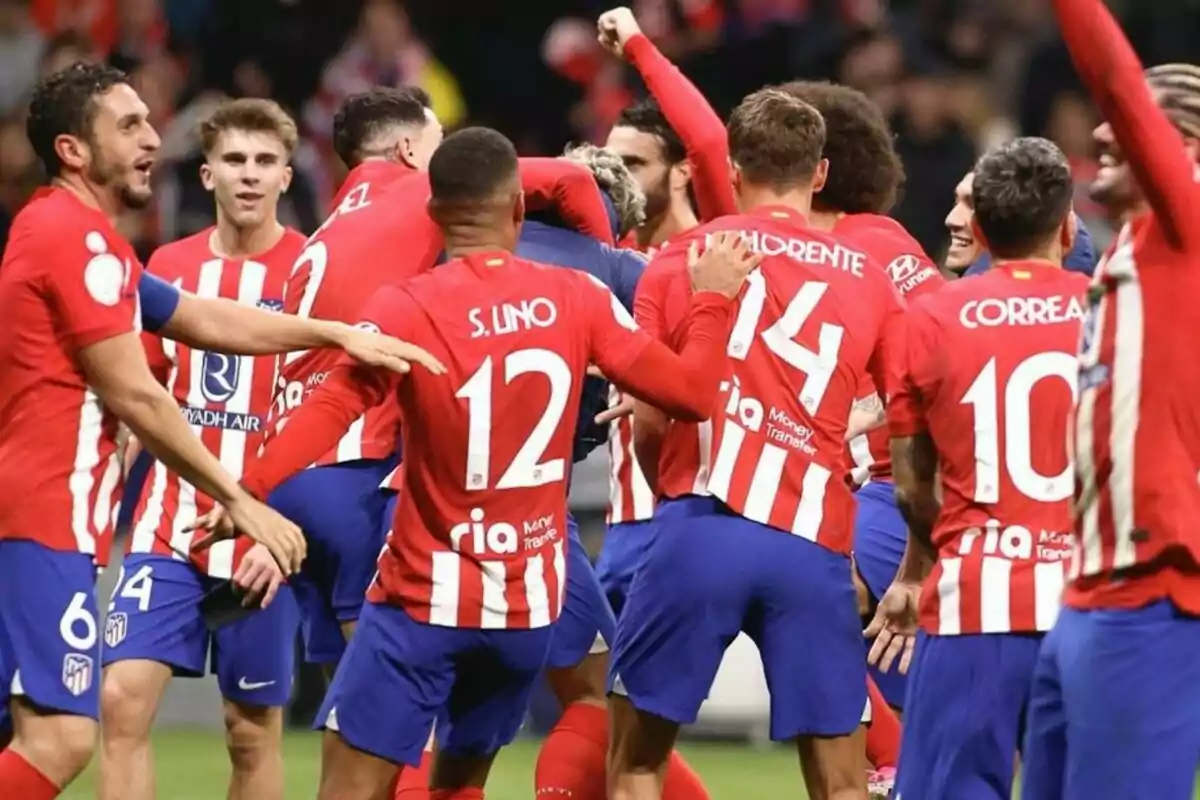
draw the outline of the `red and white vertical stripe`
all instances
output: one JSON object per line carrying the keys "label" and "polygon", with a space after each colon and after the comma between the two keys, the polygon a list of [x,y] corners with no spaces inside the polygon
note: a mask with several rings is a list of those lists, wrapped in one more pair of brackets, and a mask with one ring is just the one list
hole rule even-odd
{"label": "red and white vertical stripe", "polygon": [[388,541],[379,562],[379,571],[368,592],[368,598],[374,602],[398,603],[419,621],[442,627],[498,630],[542,628],[551,625],[560,616],[566,587],[566,540],[561,538],[544,552],[509,561],[482,559],[450,550],[423,551],[412,541],[398,542],[394,532],[389,532]]}
{"label": "red and white vertical stripe", "polygon": [[959,557],[940,557],[923,589],[920,612],[921,624],[926,631],[940,635],[983,634],[1047,631],[1052,627],[1059,611],[1067,569],[1065,560],[1046,562],[975,553]]}
{"label": "red and white vertical stripe", "polygon": [[[653,516],[655,506],[654,495],[634,454],[631,417],[623,417],[611,423],[608,444],[610,463],[610,495],[607,518],[609,525],[648,520]],[[610,390],[610,406],[620,402],[620,392],[613,386]]]}
{"label": "red and white vertical stripe", "polygon": [[[275,356],[244,357],[237,359],[236,386],[231,396],[221,404],[209,400],[203,392],[205,353],[165,339],[162,347],[173,365],[166,386],[181,404],[191,409],[219,412],[241,419],[259,418],[258,430],[235,426],[215,427],[192,425],[192,429],[232,476],[240,478],[247,462],[259,448],[274,385]],[[212,509],[213,501],[160,463],[156,461],[142,496],[129,544],[129,553],[154,553],[182,560],[189,556],[194,533],[185,529],[198,517]],[[232,262],[214,259],[201,263],[193,286],[181,286],[202,298],[230,297],[245,305],[254,306],[263,300],[269,277],[267,265],[252,261]],[[190,556],[203,573],[220,578],[231,577],[237,560],[250,544],[232,540],[216,543],[208,551]]]}
{"label": "red and white vertical stripe", "polygon": [[[1134,536],[1135,495],[1134,490],[1135,452],[1140,410],[1145,318],[1133,239],[1129,224],[1121,230],[1114,252],[1096,269],[1096,282],[1113,281],[1115,289],[1102,295],[1086,328],[1080,359],[1081,388],[1074,429],[1078,483],[1077,526],[1079,549],[1072,570],[1072,578],[1093,576],[1134,566],[1139,561]],[[1100,465],[1107,465],[1107,476]]]}
{"label": "red and white vertical stripe", "polygon": [[[713,424],[717,443],[707,484],[708,492],[746,518],[793,534],[840,552],[848,552],[850,540],[849,526],[826,523],[846,517],[845,502],[839,502],[839,495],[849,491],[835,482],[831,485],[832,470],[749,433],[740,423],[726,416],[718,416]],[[798,482],[789,476],[796,474],[803,475]]]}

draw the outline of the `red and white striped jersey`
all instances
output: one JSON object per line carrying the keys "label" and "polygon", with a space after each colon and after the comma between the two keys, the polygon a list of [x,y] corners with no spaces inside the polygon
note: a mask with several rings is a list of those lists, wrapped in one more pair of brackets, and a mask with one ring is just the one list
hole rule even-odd
{"label": "red and white striped jersey", "polygon": [[[834,234],[868,255],[873,262],[882,266],[900,295],[910,303],[943,286],[946,282],[937,267],[924,252],[920,244],[896,220],[877,214],[856,214],[842,217],[834,228]],[[856,437],[848,445],[852,483],[860,486],[872,478],[888,480],[891,476],[889,435],[886,425],[882,425]],[[878,394],[874,383],[866,376],[858,392],[858,400],[864,400]]]}
{"label": "red and white striped jersey", "polygon": [[1200,317],[1193,306],[1200,291],[1200,188],[1194,152],[1148,85],[1140,61],[1108,9],[1095,0],[1053,0],[1060,28],[1079,75],[1106,120],[1119,152],[1148,208],[1123,228],[1109,257],[1097,269],[1080,347],[1080,393],[1074,435],[1077,474],[1076,519],[1079,547],[1064,600],[1074,608],[1136,608],[1166,598],[1187,613],[1200,615],[1200,407],[1200,374],[1194,345],[1200,338]]}
{"label": "red and white striped jersey", "polygon": [[[245,464],[252,459],[261,444],[275,385],[276,356],[241,357],[199,350],[149,334],[142,334],[151,368],[180,404],[182,412],[196,433],[232,476],[240,480]],[[212,228],[159,248],[149,260],[147,271],[201,298],[225,298],[277,312],[282,308],[284,284],[304,243],[304,236],[289,228],[269,251],[248,259],[224,259],[211,252]],[[219,542],[203,553],[189,553],[194,533],[185,530],[196,518],[212,509],[214,501],[159,462],[155,462],[140,497],[127,546],[129,553],[151,553],[183,559],[189,557],[201,572],[217,578],[230,578],[244,554],[254,544],[245,537]]]}
{"label": "red and white striped jersey", "polygon": [[1046,631],[1054,624],[1074,543],[1070,506],[1074,479],[1066,437],[1076,389],[1076,348],[1083,316],[1087,277],[1044,262],[1008,262],[970,279],[955,282],[913,305],[906,314],[904,343],[889,366],[893,372],[888,417],[892,437],[910,437],[927,431],[937,451],[942,487],[942,507],[932,535],[938,561],[923,588],[920,613],[923,629],[941,635]]}
{"label": "red and white striped jersey", "polygon": [[[367,593],[368,601],[399,605],[420,622],[447,627],[501,629],[537,628],[550,625],[560,614],[566,577],[566,487],[584,378],[588,364],[595,364],[618,385],[639,387],[644,397],[681,398],[689,396],[677,358],[638,329],[610,291],[585,273],[527,262],[503,251],[467,254],[405,284],[386,288],[364,312],[364,321],[393,336],[425,346],[447,366],[448,375],[434,376],[417,369],[403,377],[341,365],[297,414],[305,429],[289,427],[267,447],[247,478],[247,487],[261,495],[325,444],[362,408],[382,401],[401,405],[405,419],[399,500],[377,576]],[[719,356],[733,306],[723,296],[707,294],[693,302],[688,368],[701,370],[715,392],[722,366]]]}
{"label": "red and white striped jersey", "polygon": [[140,328],[138,285],[143,269],[132,248],[100,211],[90,208],[65,189],[53,188],[39,191],[14,219],[0,272],[0,444],[0,539],[27,539],[55,549],[106,557],[121,483],[121,472],[116,446],[118,419],[105,409],[88,386],[76,356],[78,350]]}
{"label": "red and white striped jersey", "polygon": [[[611,422],[608,444],[610,463],[610,495],[606,521],[610,525],[648,520],[653,516],[655,505],[654,494],[636,459],[633,446],[632,417],[626,416]],[[621,393],[614,387],[610,387],[610,405],[620,402]]]}
{"label": "red and white striped jersey", "polygon": [[834,236],[810,228],[799,213],[783,207],[765,207],[748,214],[721,218],[684,235],[650,264],[638,289],[638,322],[678,349],[683,333],[680,325],[690,292],[685,256],[690,242],[720,231],[740,230],[755,251],[766,256],[743,290],[728,347],[732,368],[723,387],[723,409],[710,422],[695,426],[672,423],[664,440],[658,489],[666,497],[706,493],[717,497],[741,515],[845,553],[849,548],[854,507],[846,480],[845,435],[849,414],[860,380],[869,372],[883,383],[886,333],[902,314],[903,304],[884,272],[867,255]]}
{"label": "red and white striped jersey", "polygon": [[[310,239],[295,262],[284,294],[284,311],[305,317],[351,323],[357,320],[364,305],[380,288],[432,268],[442,248],[442,237],[424,210],[429,194],[428,176],[392,162],[366,161],[350,173],[340,194],[341,203]],[[337,350],[298,351],[284,356],[269,420],[268,439],[323,380],[341,356]],[[368,411],[350,429],[334,450],[318,459],[318,465],[393,456],[400,422],[395,406],[388,404]]]}

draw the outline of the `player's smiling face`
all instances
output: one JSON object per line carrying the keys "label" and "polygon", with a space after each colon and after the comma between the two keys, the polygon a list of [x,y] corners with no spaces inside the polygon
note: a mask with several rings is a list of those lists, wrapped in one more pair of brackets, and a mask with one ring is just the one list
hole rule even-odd
{"label": "player's smiling face", "polygon": [[955,188],[955,204],[944,221],[950,235],[950,244],[946,259],[946,267],[957,272],[964,270],[974,262],[980,254],[981,249],[973,236],[972,225],[974,214],[972,196],[973,180],[975,176],[969,172]]}
{"label": "player's smiling face", "polygon": [[671,168],[665,163],[662,143],[657,136],[628,126],[617,125],[612,128],[605,144],[605,148],[614,152],[621,158],[646,197],[646,220],[653,220],[663,215],[669,206],[671,198]]}
{"label": "player's smiling face", "polygon": [[1111,216],[1118,216],[1141,202],[1141,195],[1119,145],[1116,141],[1111,127],[1107,122],[1103,122],[1093,130],[1093,138],[1097,148],[1100,167],[1088,191],[1094,200],[1107,208]]}
{"label": "player's smiling face", "polygon": [[154,162],[154,156],[160,144],[159,136],[149,122],[149,110],[133,88],[127,84],[120,83],[94,99],[96,108],[92,123],[89,145],[91,163],[87,166],[88,178],[91,182],[114,194],[125,207],[142,208],[151,200],[151,172]]}
{"label": "player's smiling face", "polygon": [[205,188],[214,193],[219,211],[223,218],[239,229],[253,228],[274,220],[279,196],[290,184],[292,174],[285,145],[276,135],[266,132],[229,129],[221,133],[200,172]]}
{"label": "player's smiling face", "polygon": [[444,136],[443,126],[434,112],[427,108],[425,112],[426,118],[426,124],[417,135],[407,141],[408,150],[404,158],[416,169],[423,171],[427,169],[429,162]]}

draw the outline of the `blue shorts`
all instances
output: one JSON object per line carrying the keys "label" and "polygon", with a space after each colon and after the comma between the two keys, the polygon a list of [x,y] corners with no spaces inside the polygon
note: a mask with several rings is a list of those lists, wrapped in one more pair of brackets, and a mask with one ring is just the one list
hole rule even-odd
{"label": "blue shorts", "polygon": [[1022,768],[1022,800],[1124,800],[1150,797],[1171,800],[1193,797],[1200,737],[1200,619],[1181,614],[1169,602],[1163,601],[1139,609],[1091,611],[1063,608],[1054,629],[1046,636],[1034,674]]}
{"label": "blue shorts", "polygon": [[515,738],[526,715],[530,695],[546,659],[553,627],[524,630],[487,630],[440,627],[414,621],[403,609],[387,605],[368,603],[317,715],[317,727],[335,731],[351,746],[396,764],[418,765],[435,722],[440,750],[463,756],[493,754]]}
{"label": "blue shorts", "polygon": [[715,677],[726,648],[741,630],[754,640],[760,650],[771,701],[771,738],[780,742],[804,735],[842,736],[858,728],[866,703],[866,652],[848,558],[809,541],[737,516],[713,498],[688,497],[662,503],[655,513],[651,543],[634,581],[620,622],[610,664],[609,691],[627,697],[636,708],[680,724],[693,723]]}
{"label": "blue shorts", "polygon": [[0,602],[0,701],[6,707],[11,696],[21,696],[43,709],[98,719],[101,646],[95,584],[95,568],[91,555],[50,549],[32,541],[9,539],[0,541],[0,585],[4,602]]}
{"label": "blue shorts", "polygon": [[932,636],[920,633],[910,671],[901,754],[895,792],[900,797],[948,798],[954,800],[1011,800],[1015,758],[1020,747],[1032,676],[1042,639],[1041,635],[1007,634]]}
{"label": "blue shorts", "polygon": [[568,515],[567,579],[561,616],[553,625],[553,635],[546,666],[553,669],[574,667],[590,654],[607,652],[615,638],[616,620],[580,538],[578,526],[573,516]]}
{"label": "blue shorts", "polygon": [[609,526],[601,552],[595,566],[597,576],[613,610],[619,617],[624,605],[636,571],[644,559],[652,537],[652,520],[613,524]]}
{"label": "blue shorts", "polygon": [[374,575],[386,532],[383,522],[388,496],[378,487],[395,466],[395,459],[383,460],[363,460],[309,468],[297,474],[281,485],[269,496],[269,505],[299,525],[308,539],[308,556],[294,584],[301,617],[306,661],[313,663],[327,663],[338,659],[346,646],[340,632],[340,623],[356,620],[364,603],[365,593]]}
{"label": "blue shorts", "polygon": [[[907,527],[895,500],[894,485],[888,481],[871,480],[854,494],[857,505],[853,545],[856,566],[874,601],[881,599],[896,575],[906,547]],[[888,704],[896,708],[903,708],[906,689],[906,678],[896,669],[884,674],[874,667],[869,667],[868,672],[875,681]]]}
{"label": "blue shorts", "polygon": [[291,587],[283,586],[269,607],[211,633],[204,623],[199,604],[205,593],[222,581],[205,576],[189,563],[154,554],[133,554],[126,558],[109,606],[104,632],[103,666],[126,660],[146,660],[170,666],[177,677],[203,677],[207,663],[226,699],[240,704],[274,708],[285,705],[290,697],[294,667],[298,614]]}

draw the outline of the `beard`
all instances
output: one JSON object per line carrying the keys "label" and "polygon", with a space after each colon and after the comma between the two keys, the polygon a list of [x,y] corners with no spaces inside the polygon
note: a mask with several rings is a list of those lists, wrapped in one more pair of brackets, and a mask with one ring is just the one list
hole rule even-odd
{"label": "beard", "polygon": [[146,207],[152,199],[152,194],[149,188],[137,189],[131,186],[125,176],[131,170],[123,170],[106,159],[97,145],[92,143],[93,158],[88,173],[89,182],[115,193],[123,207],[132,210],[138,210]]}
{"label": "beard", "polygon": [[667,213],[671,203],[669,183],[669,170],[654,184],[644,187],[644,192],[646,199],[645,217],[647,223],[660,219]]}

